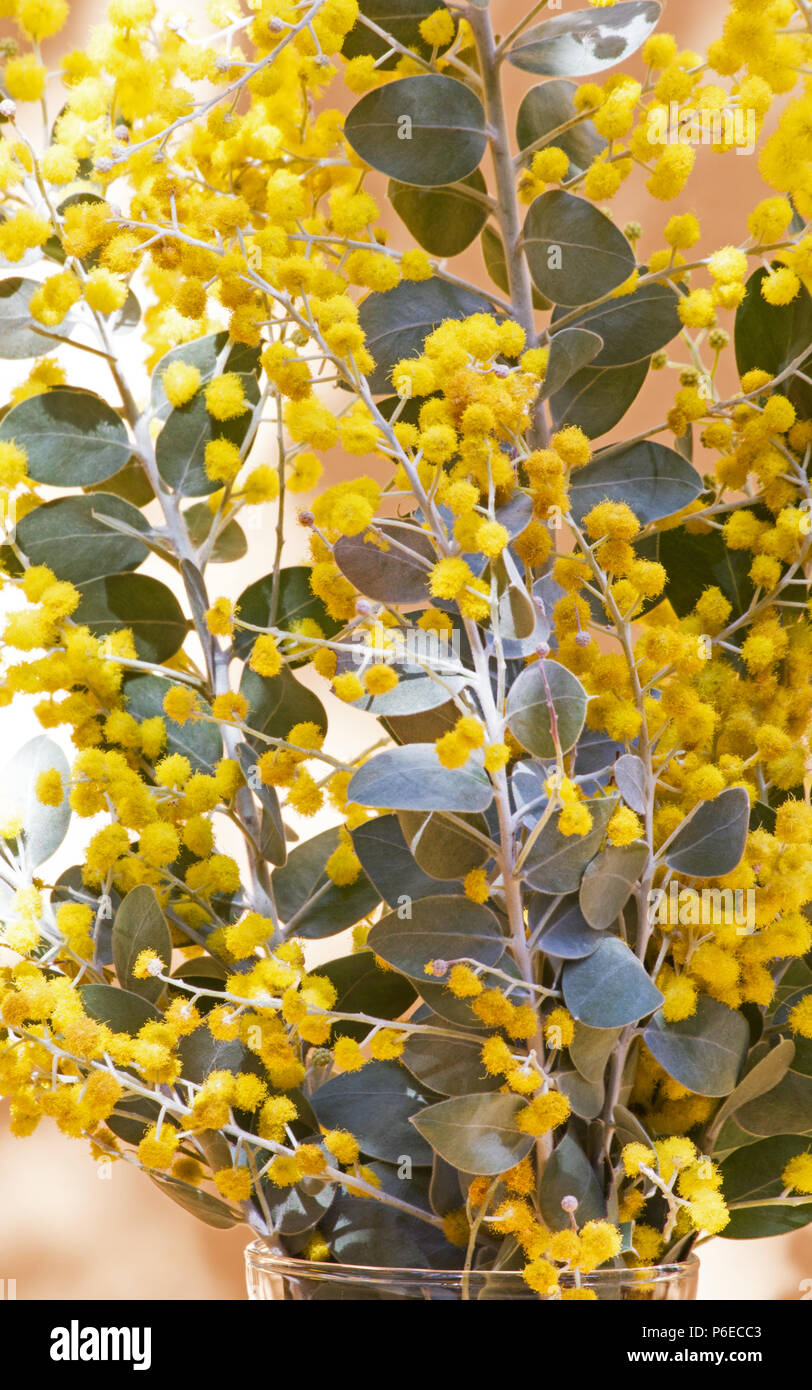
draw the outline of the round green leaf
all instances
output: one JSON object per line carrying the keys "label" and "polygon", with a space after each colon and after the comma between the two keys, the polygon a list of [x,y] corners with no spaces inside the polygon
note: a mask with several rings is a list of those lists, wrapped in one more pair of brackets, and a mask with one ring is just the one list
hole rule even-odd
{"label": "round green leaf", "polygon": [[205,385],[217,374],[227,371],[242,374],[257,374],[259,366],[259,349],[235,342],[229,348],[229,337],[227,331],[203,336],[173,348],[164,354],[153,371],[151,393],[153,410],[159,419],[166,419],[173,409],[164,391],[163,374],[172,362],[180,361],[197,367],[201,375],[201,386]]}
{"label": "round green leaf", "polygon": [[625,906],[648,861],[649,851],[647,844],[636,842],[626,846],[608,846],[598,854],[586,868],[579,890],[579,904],[586,920],[595,931],[603,931],[612,926]]}
{"label": "round green leaf", "polygon": [[595,333],[580,328],[562,329],[550,339],[550,353],[541,393],[542,399],[546,399],[560,390],[572,376],[590,363],[600,351],[604,341]]}
{"label": "round green leaf", "polygon": [[628,503],[643,526],[674,514],[690,504],[702,490],[701,476],[678,452],[661,444],[647,440],[599,456],[574,475],[570,488],[572,514],[579,525],[590,510],[604,500]]}
{"label": "round green leaf", "polygon": [[[247,539],[244,532],[236,520],[231,520],[218,534],[211,551],[210,558],[211,563],[230,563],[244,557],[247,552]],[[214,519],[207,503],[201,502],[190,506],[184,513],[184,519],[192,545],[196,548],[202,546],[209,536]]]}
{"label": "round green leaf", "polygon": [[410,1125],[410,1118],[423,1109],[425,1102],[411,1075],[395,1062],[370,1062],[359,1073],[346,1073],[333,1077],[318,1089],[312,1097],[312,1103],[320,1125],[326,1128],[347,1128],[354,1134],[365,1154],[384,1161],[397,1163],[406,1155],[418,1166],[431,1164],[432,1158],[431,1147]]}
{"label": "round green leaf", "polygon": [[386,750],[369,759],[352,777],[348,790],[348,799],[361,805],[383,809],[426,811],[442,810],[457,811],[484,811],[493,799],[493,788],[485,772],[472,760],[463,768],[449,769],[440,764],[434,744],[414,744]]}
{"label": "round green leaf", "polygon": [[112,939],[113,956],[118,979],[123,988],[130,990],[155,1003],[164,988],[161,981],[150,977],[144,980],[137,978],[133,972],[139,953],[150,949],[160,957],[165,973],[170,969],[172,948],[170,932],[153,888],[142,883],[130,891],[123,900],[116,914],[113,926]]}
{"label": "round green leaf", "polygon": [[280,918],[292,934],[311,940],[334,935],[355,924],[371,913],[380,901],[378,893],[363,873],[350,885],[340,886],[333,883],[325,871],[326,862],[339,844],[338,829],[329,829],[298,845],[288,856],[285,864],[275,869],[272,878],[273,889]]}
{"label": "round green leaf", "polygon": [[372,167],[403,183],[431,187],[459,181],[474,171],[482,159],[487,142],[485,113],[479,98],[458,79],[437,74],[401,78],[368,92],[349,113],[345,121],[345,136],[354,151]]}
{"label": "round green leaf", "polygon": [[577,425],[593,440],[614,428],[624,416],[642,388],[648,372],[649,358],[639,362],[616,368],[595,367],[592,363],[576,372],[551,398],[551,408],[555,427],[560,428],[566,425]]}
{"label": "round green leaf", "polygon": [[47,503],[24,516],[17,526],[16,539],[20,548],[32,564],[49,566],[59,579],[81,585],[107,575],[135,569],[148,557],[148,547],[133,536],[123,534],[105,523],[105,516],[120,521],[135,531],[149,531],[149,525],[139,510],[116,496],[102,492],[89,495],[65,496]]}
{"label": "round green leaf", "polygon": [[623,0],[607,8],[590,9],[562,15],[552,15],[541,24],[525,31],[507,52],[508,61],[517,68],[539,75],[584,77],[623,62],[640,47],[658,23],[663,6],[655,0]]}
{"label": "round green leaf", "polygon": [[[286,666],[273,678],[262,677],[245,666],[240,684],[240,692],[248,699],[249,708],[245,722],[250,729],[273,738],[285,738],[296,723],[313,722],[326,732],[327,717],[320,700],[309,688],[301,684]],[[267,746],[256,740],[261,752],[267,751]]]}
{"label": "round green leaf", "polygon": [[549,134],[552,138],[546,142],[564,150],[577,172],[588,169],[591,164],[607,147],[607,141],[599,135],[592,121],[584,118],[567,131],[556,135],[551,133],[578,116],[573,100],[577,85],[562,78],[536,85],[526,93],[519,108],[516,125],[517,142],[521,150],[536,144]]}
{"label": "round green leaf", "polygon": [[563,990],[565,1003],[575,1019],[595,1028],[618,1028],[634,1022],[656,1010],[663,1003],[663,996],[652,982],[645,968],[625,943],[614,937],[604,937],[590,957],[568,963],[563,970]]}
{"label": "round green leaf", "polygon": [[572,1135],[565,1134],[545,1164],[539,1190],[539,1203],[545,1223],[552,1230],[565,1229],[569,1224],[569,1214],[562,1209],[561,1203],[563,1196],[575,1196],[578,1201],[578,1225],[605,1217],[605,1204],[600,1184],[586,1156]]}
{"label": "round green leaf", "polygon": [[[505,293],[509,293],[509,279],[503,242],[497,231],[489,223],[482,229],[481,246],[483,258],[488,274],[495,285]],[[546,310],[551,308],[551,304],[534,285],[532,292],[533,305],[537,309]]]}
{"label": "round green leaf", "polygon": [[[242,593],[237,601],[240,619],[257,627],[276,626],[295,633],[298,625],[306,621],[316,622],[325,638],[331,638],[340,628],[341,624],[331,618],[323,602],[314,595],[310,587],[311,567],[300,565],[283,568],[279,571],[275,614],[273,611],[273,572],[251,583]],[[256,633],[239,628],[235,633],[234,648],[238,657],[246,660],[257,637]]]}
{"label": "round green leaf", "polygon": [[80,602],[72,616],[77,623],[87,625],[96,636],[102,637],[125,628],[131,630],[136,651],[140,659],[159,664],[171,657],[180,649],[187,633],[189,624],[172,592],[158,580],[146,575],[118,573],[97,579],[82,586]]}
{"label": "round green leaf", "polygon": [[[623,366],[649,356],[668,344],[680,332],[681,324],[677,309],[679,298],[672,285],[652,282],[597,308],[585,312],[578,319],[578,328],[598,334],[603,339],[603,347],[594,358],[593,365],[603,367]],[[563,309],[553,314],[551,348],[556,342],[555,322],[565,314]]]}
{"label": "round green leaf", "polygon": [[42,356],[55,348],[57,344],[42,332],[38,332],[29,310],[29,302],[32,294],[41,287],[37,281],[15,276],[0,281],[0,359],[13,360]]}
{"label": "round green leaf", "polygon": [[103,984],[91,984],[78,987],[84,1011],[97,1022],[106,1024],[116,1032],[125,1032],[136,1035],[147,1022],[161,1021],[162,1016],[156,1007],[146,999],[118,986]]}
{"label": "round green leaf", "polygon": [[[740,376],[756,368],[778,375],[789,363],[802,354],[812,341],[812,296],[804,284],[788,305],[770,305],[760,291],[768,269],[762,266],[748,280],[745,298],[736,313],[735,332],[735,346],[737,369]],[[799,414],[806,417],[812,414],[812,387],[796,376],[781,386],[796,406]],[[808,376],[812,373],[812,351],[799,368]]]}
{"label": "round green leaf", "polygon": [[473,242],[482,229],[489,215],[487,203],[465,193],[465,185],[477,192],[486,193],[486,183],[479,169],[460,181],[462,186],[440,187],[427,190],[392,180],[388,189],[389,201],[415,240],[431,255],[443,258],[457,255]]}
{"label": "round green leaf", "polygon": [[488,848],[472,835],[467,833],[459,821],[464,821],[483,834],[488,835],[487,821],[482,815],[468,816],[464,813],[453,822],[439,813],[400,812],[400,824],[411,851],[419,867],[433,878],[442,881],[462,880],[469,872],[485,863],[489,856]]}
{"label": "round green leaf", "polygon": [[748,827],[750,806],[747,791],[742,787],[733,787],[724,790],[711,801],[702,802],[687,818],[666,851],[665,863],[678,874],[700,878],[720,877],[729,873],[738,865],[744,852]]}
{"label": "round green leaf", "polygon": [[[319,964],[318,973],[330,979],[338,992],[334,1008],[336,1012],[361,1013],[383,1019],[396,1019],[406,1012],[415,1001],[416,995],[414,988],[405,976],[394,971],[383,970],[377,962],[373,950],[364,950]],[[332,1032],[337,1036],[349,1036],[361,1040],[368,1034],[371,1025],[338,1020]]]}
{"label": "round green leaf", "polygon": [[723,1096],[729,1094],[736,1086],[749,1044],[749,1029],[744,1016],[708,996],[699,996],[695,1014],[679,1023],[666,1023],[660,1013],[656,1015],[644,1032],[645,1043],[655,1058],[674,1079],[695,1093],[708,1096]]}
{"label": "round green leaf", "polygon": [[568,752],[576,743],[584,724],[588,697],[580,681],[558,662],[545,660],[525,668],[511,687],[506,704],[507,723],[511,733],[529,752],[542,759],[553,759],[556,755],[556,744],[562,753]]}
{"label": "round green leaf", "polygon": [[425,966],[437,958],[449,962],[466,956],[488,966],[495,966],[505,952],[506,942],[494,913],[483,905],[475,903],[461,895],[424,898],[412,904],[410,917],[401,917],[397,911],[387,914],[373,927],[368,939],[369,948],[396,969],[423,982],[426,977]]}
{"label": "round green leaf", "polygon": [[517,1096],[476,1093],[452,1098],[424,1108],[411,1121],[434,1151],[454,1167],[464,1172],[479,1175],[495,1175],[513,1167],[529,1152],[533,1144],[532,1137],[518,1129],[517,1120],[526,1104]]}
{"label": "round green leaf", "polygon": [[529,885],[541,892],[550,894],[569,893],[578,891],[584,869],[599,849],[609,821],[617,803],[614,796],[590,799],[584,803],[592,817],[592,828],[583,836],[564,836],[558,829],[554,817],[539,834],[525,862],[523,873]]}
{"label": "round green leaf", "polygon": [[[22,821],[25,860],[32,870],[49,859],[63,841],[68,828],[71,813],[67,795],[70,772],[67,760],[61,748],[45,735],[40,735],[21,746],[2,772],[2,804],[9,815],[19,815]],[[36,785],[40,773],[53,769],[59,772],[63,787],[63,799],[58,806],[45,805],[38,799]]]}
{"label": "round green leaf", "polygon": [[592,954],[597,948],[600,939],[585,919],[575,894],[567,895],[560,898],[535,893],[531,900],[529,911],[530,924],[533,931],[541,927],[537,946],[544,954],[564,960],[584,958]]}
{"label": "round green leaf", "polygon": [[554,303],[567,306],[584,305],[600,297],[629,278],[636,266],[633,248],[623,234],[607,216],[586,200],[561,190],[553,190],[542,194],[531,204],[524,225],[523,240],[532,277],[541,292]]}
{"label": "round green leaf", "polygon": [[0,424],[0,441],[12,441],[26,450],[29,476],[36,481],[61,487],[81,487],[107,480],[124,467],[132,452],[127,430],[121,417],[101,397],[75,387],[58,386],[21,402],[7,413]]}
{"label": "round green leaf", "polygon": [[[420,1083],[438,1094],[449,1096],[465,1095],[475,1092],[487,1092],[497,1089],[502,1083],[501,1078],[487,1073],[481,1058],[481,1044],[466,1037],[439,1037],[428,1034],[414,1033],[409,1038],[401,1055],[401,1061]],[[434,1021],[437,1026],[448,1027],[447,1021],[433,1014],[429,1021]]]}
{"label": "round green leaf", "polygon": [[392,389],[390,373],[398,361],[420,355],[426,337],[446,319],[461,319],[480,312],[490,313],[492,306],[488,300],[436,277],[420,282],[403,281],[392,290],[367,295],[360,306],[359,321],[365,335],[367,347],[376,364],[368,379],[372,393],[383,395]]}
{"label": "round green leaf", "polygon": [[[140,722],[160,715],[164,721],[167,732],[166,753],[182,753],[189,761],[193,770],[212,774],[216,764],[223,755],[222,737],[215,721],[191,719],[181,725],[167,717],[163,709],[163,700],[172,683],[170,680],[151,675],[135,675],[126,680],[123,691],[129,713]],[[203,713],[210,714],[210,706],[198,694],[198,703]]]}
{"label": "round green leaf", "polygon": [[429,567],[436,562],[437,557],[429,537],[421,530],[406,531],[401,527],[387,529],[385,525],[378,528],[385,538],[388,534],[398,541],[399,546],[408,546],[410,555],[400,548],[385,550],[364,540],[363,535],[340,538],[334,548],[334,558],[341,571],[362,594],[379,602],[392,603],[424,603],[428,596]]}
{"label": "round green leaf", "polygon": [[206,446],[215,439],[225,439],[239,448],[243,444],[252,422],[251,407],[259,400],[259,388],[255,375],[243,372],[240,377],[245,397],[250,406],[241,416],[225,421],[216,420],[207,410],[205,396],[201,388],[186,405],[172,409],[158,437],[155,452],[157,467],[162,478],[173,490],[186,497],[206,496],[221,487],[221,483],[210,479],[206,472],[204,462]]}
{"label": "round green leaf", "polygon": [[669,575],[664,594],[680,617],[687,615],[693,608],[705,589],[710,586],[718,586],[732,605],[734,618],[746,611],[754,592],[754,587],[748,573],[751,562],[745,552],[729,550],[719,529],[705,533],[691,533],[681,527],[665,530],[639,544],[638,553],[641,557],[659,560]]}
{"label": "round green leaf", "polygon": [[429,896],[459,892],[459,885],[439,882],[422,871],[416,863],[409,850],[397,817],[393,815],[384,815],[373,818],[351,832],[355,850],[368,877],[389,907],[397,907],[408,899],[415,900]]}
{"label": "round green leaf", "polygon": [[387,70],[400,61],[401,56],[397,51],[393,53],[387,39],[376,33],[362,22],[364,16],[403,46],[410,48],[426,58],[430,56],[431,48],[420,35],[419,24],[438,9],[445,9],[444,5],[433,0],[362,0],[359,6],[359,17],[343,42],[342,53],[347,60],[370,53],[377,60],[385,58],[384,62],[377,62],[375,66]]}

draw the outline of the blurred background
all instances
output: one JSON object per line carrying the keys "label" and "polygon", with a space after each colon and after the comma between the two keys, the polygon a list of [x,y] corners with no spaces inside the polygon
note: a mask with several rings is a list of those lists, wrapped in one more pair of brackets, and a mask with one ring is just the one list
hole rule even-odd
{"label": "blurred background", "polygon": [[[82,1143],[64,1138],[48,1120],[28,1140],[16,1140],[7,1133],[5,1106],[0,1101],[0,1281],[15,1280],[17,1299],[241,1299],[245,1297],[241,1252],[248,1239],[247,1228],[214,1232],[180,1210],[141,1173],[123,1163],[94,1165]],[[703,254],[744,237],[746,213],[763,194],[754,158],[700,149],[693,177],[677,205],[654,203],[634,174],[611,207],[619,226],[632,219],[642,223],[641,255],[663,245],[662,228],[675,209],[700,215]],[[812,1226],[791,1236],[743,1243],[714,1239],[703,1247],[699,1299],[792,1300],[812,1297]],[[248,536],[249,554],[235,565],[210,567],[210,594],[234,597],[271,566],[274,509],[254,508]],[[662,29],[675,34],[681,47],[701,50],[721,31],[727,0],[668,0]],[[329,709],[332,745],[346,758],[374,741],[374,722],[336,702],[318,676],[307,677]],[[84,45],[90,28],[102,20],[103,0],[72,0],[70,18],[64,30],[44,45],[46,63],[55,70],[62,53]],[[674,373],[653,374],[622,425],[628,437],[664,419],[675,387]],[[21,700],[11,710],[0,710],[0,744],[8,755],[41,730],[30,708]],[[71,372],[70,380],[115,399],[104,370],[88,370],[89,355],[68,351],[60,354]],[[81,821],[46,869],[52,879],[81,856],[95,823]],[[496,31],[507,33],[527,9],[527,0],[492,0]],[[138,395],[145,395],[146,379],[137,334],[125,340],[126,361]],[[478,281],[484,274],[477,242],[453,263],[454,272]],[[291,508],[284,563],[297,563],[306,544]],[[0,400],[27,374],[31,363],[0,364]],[[203,0],[180,6],[159,3],[160,8],[189,15],[198,28],[208,27]],[[506,68],[513,111],[534,79]],[[405,232],[381,197],[382,218],[396,245],[408,245]],[[360,466],[336,452],[327,459],[328,482]],[[272,433],[263,432],[251,460],[273,462]],[[331,822],[328,812],[297,826],[308,836]],[[323,958],[342,954],[342,937],[319,944]],[[582,8],[585,0],[560,0],[554,12]],[[736,385],[731,365],[718,380],[723,391]],[[166,569],[150,559],[145,568],[168,581]],[[9,21],[1,20],[0,37],[16,33]],[[383,180],[372,179],[369,187],[382,195]],[[340,94],[330,93],[331,100],[341,105]],[[632,61],[623,70],[637,71]]]}

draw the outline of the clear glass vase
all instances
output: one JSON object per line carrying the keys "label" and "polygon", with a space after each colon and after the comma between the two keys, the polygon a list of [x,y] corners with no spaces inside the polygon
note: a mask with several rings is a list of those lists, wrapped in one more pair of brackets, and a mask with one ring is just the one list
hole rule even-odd
{"label": "clear glass vase", "polygon": [[[358,1266],[308,1261],[275,1254],[259,1239],[247,1246],[245,1253],[249,1300],[298,1301],[461,1301],[468,1300],[541,1301],[516,1271],[474,1271],[470,1272]],[[694,1254],[683,1262],[635,1268],[608,1268],[580,1276],[580,1287],[593,1291],[601,1301],[689,1301],[697,1298],[699,1262]],[[575,1276],[563,1275],[562,1288],[574,1288]]]}

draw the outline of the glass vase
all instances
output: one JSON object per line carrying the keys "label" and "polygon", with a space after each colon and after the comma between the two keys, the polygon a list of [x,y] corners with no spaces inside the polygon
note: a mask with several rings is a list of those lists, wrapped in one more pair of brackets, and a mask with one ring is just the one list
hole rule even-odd
{"label": "glass vase", "polygon": [[[314,1262],[273,1253],[260,1239],[245,1248],[248,1300],[299,1301],[464,1301],[468,1300],[547,1301],[531,1290],[517,1271],[463,1271],[355,1266],[329,1262]],[[579,1277],[580,1287],[594,1292],[600,1301],[689,1301],[697,1298],[699,1260],[693,1255],[683,1262],[633,1268],[605,1268]],[[561,1275],[561,1289],[575,1288],[576,1275]]]}

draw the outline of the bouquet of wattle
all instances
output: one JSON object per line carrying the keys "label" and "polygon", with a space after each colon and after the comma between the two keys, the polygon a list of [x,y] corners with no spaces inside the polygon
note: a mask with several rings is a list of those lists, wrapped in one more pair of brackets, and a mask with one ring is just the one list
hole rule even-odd
{"label": "bouquet of wattle", "polygon": [[[112,0],[106,24],[50,78],[41,54],[68,14],[64,0],[11,0],[19,38],[2,43],[0,351],[14,380],[0,425],[0,487],[5,517],[2,703],[29,696],[45,733],[18,750],[3,775],[0,835],[0,1085],[19,1136],[49,1117],[102,1158],[134,1162],[187,1211],[220,1228],[245,1220],[274,1250],[310,1261],[432,1270],[519,1271],[538,1297],[593,1297],[592,1274],[684,1261],[697,1240],[780,1234],[812,1217],[812,809],[809,804],[812,337],[811,138],[802,75],[812,56],[806,0],[734,0],[706,59],[658,31],[659,2],[623,0],[561,15],[537,6],[504,38],[486,7],[338,0],[209,5],[212,33],[157,11],[152,0]],[[701,219],[679,206],[711,116],[718,156],[737,150],[737,111],[755,125],[765,195],[723,247],[701,249]],[[616,429],[654,370],[675,384],[668,416],[631,438]],[[613,220],[611,201],[628,179],[671,208],[664,231]],[[351,707],[362,753],[327,732],[340,701]],[[469,284],[454,259],[479,237],[487,276]],[[238,595],[224,566],[254,552],[256,578]],[[383,195],[411,236],[387,235],[378,223]],[[320,488],[323,455],[343,450],[341,480]],[[81,863],[54,859],[72,823]],[[504,91],[526,85],[513,133]],[[338,111],[333,77],[352,95]],[[45,140],[27,133],[42,108]]]}

